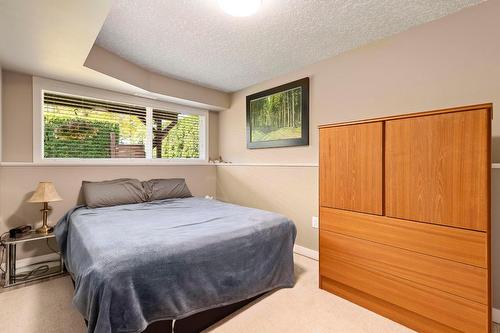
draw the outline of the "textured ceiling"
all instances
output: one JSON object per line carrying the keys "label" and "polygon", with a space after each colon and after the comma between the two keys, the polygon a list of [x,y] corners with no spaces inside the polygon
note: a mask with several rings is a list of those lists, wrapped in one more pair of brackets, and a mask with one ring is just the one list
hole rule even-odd
{"label": "textured ceiling", "polygon": [[[223,109],[226,105],[225,98],[213,93],[199,93],[199,86],[189,90],[189,85],[172,83],[172,80],[152,80],[154,84],[141,85],[132,80],[123,80],[122,76],[107,75],[108,71],[101,71],[82,66],[87,59],[99,32],[112,6],[112,0],[86,0],[82,1],[54,0],[0,0],[0,67],[4,70],[10,70],[57,80],[69,82],[163,101],[215,110]],[[107,65],[101,56],[100,68]],[[159,84],[163,84],[162,90],[157,88]],[[117,57],[113,55],[113,62]],[[123,73],[124,77],[130,73]],[[170,86],[164,82],[170,82]]]}
{"label": "textured ceiling", "polygon": [[234,91],[294,70],[323,59],[405,30],[409,28],[444,16],[483,1],[477,0],[330,0],[263,0],[263,5],[254,16],[242,18],[232,17],[222,12],[215,0],[115,0],[113,6],[97,39],[98,45],[138,65],[158,73],[226,91]]}

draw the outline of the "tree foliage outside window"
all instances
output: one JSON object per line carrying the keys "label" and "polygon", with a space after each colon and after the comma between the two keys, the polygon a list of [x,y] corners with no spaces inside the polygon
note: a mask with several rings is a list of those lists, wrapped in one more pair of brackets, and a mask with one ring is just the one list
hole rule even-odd
{"label": "tree foliage outside window", "polygon": [[105,110],[86,109],[57,105],[45,105],[44,112],[44,158],[111,158],[111,133],[114,133],[115,144],[144,144],[146,135],[146,127],[138,116],[134,115],[109,112]]}
{"label": "tree foliage outside window", "polygon": [[[199,136],[200,130],[199,126],[200,122],[200,117],[197,115],[180,115],[178,122],[168,133],[162,141],[162,158],[200,158]],[[153,150],[153,156],[156,156],[156,152]],[[167,127],[168,123],[163,126]]]}
{"label": "tree foliage outside window", "polygon": [[[147,135],[146,131],[146,114],[142,115],[126,114],[102,110],[77,108],[58,105],[45,105],[43,114],[44,124],[44,158],[81,158],[85,159],[100,158],[111,158],[111,138],[115,138],[115,145],[145,145]],[[180,114],[177,123],[170,129],[161,142],[161,158],[200,158],[200,115]]]}
{"label": "tree foliage outside window", "polygon": [[[62,117],[56,115],[44,114],[44,158],[110,158],[110,134],[115,133],[117,139],[119,136],[120,129],[118,123],[88,119]],[[79,132],[77,136],[66,131],[69,128],[77,126],[84,130]]]}

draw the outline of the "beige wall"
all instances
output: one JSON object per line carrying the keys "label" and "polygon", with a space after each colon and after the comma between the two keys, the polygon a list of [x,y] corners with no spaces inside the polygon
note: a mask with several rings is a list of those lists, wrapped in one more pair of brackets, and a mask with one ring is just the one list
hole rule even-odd
{"label": "beige wall", "polygon": [[[1,118],[2,112],[2,104],[3,106],[2,98],[3,88],[2,81],[3,73],[2,68],[0,63],[0,160],[1,162],[2,150],[2,116]],[[1,187],[1,183],[0,185]]]}
{"label": "beige wall", "polygon": [[[25,203],[39,181],[46,180],[53,181],[64,201],[52,204],[54,210],[51,214],[51,219],[54,223],[70,208],[76,204],[82,180],[100,180],[127,177],[142,179],[181,177],[186,178],[189,187],[195,195],[215,195],[216,191],[215,185],[216,167],[207,165],[191,166],[117,166],[40,166],[28,165],[33,159],[32,147],[33,135],[32,125],[33,121],[33,85],[32,76],[15,72],[3,71],[2,86],[2,132],[3,162],[28,162],[27,166],[0,166],[0,233],[21,224],[33,224],[40,221],[39,205]],[[211,112],[209,118],[209,137],[216,139],[213,143],[209,141],[209,155],[217,154],[217,128],[218,117]],[[46,249],[38,244],[31,248],[22,247],[19,258],[46,253]]]}
{"label": "beige wall", "polygon": [[219,116],[218,112],[213,111],[209,111],[209,157],[211,160],[215,160],[219,158],[218,140],[219,130]]}
{"label": "beige wall", "polygon": [[492,232],[491,248],[493,272],[492,278],[493,288],[493,303],[495,308],[500,309],[500,208],[498,204],[500,201],[500,169],[493,169],[492,174]]}
{"label": "beige wall", "polygon": [[32,146],[33,120],[32,116],[33,102],[33,97],[32,76],[15,72],[3,71],[2,80],[3,97],[2,122],[2,161],[14,161],[19,162],[32,161]]}
{"label": "beige wall", "polygon": [[[2,162],[33,162],[33,78],[31,75],[4,70],[2,82],[4,97],[3,102],[2,121]],[[209,111],[209,157],[218,158],[218,112],[214,111]],[[114,92],[103,90],[98,90],[113,99],[125,97],[135,103],[146,103],[145,99],[140,97],[126,95]],[[81,86],[85,89],[89,88]],[[153,103],[157,101],[149,101]]]}
{"label": "beige wall", "polygon": [[[466,9],[458,13],[413,29],[395,36],[307,67],[298,71],[251,87],[233,94],[231,108],[220,114],[220,151],[226,159],[238,162],[318,162],[318,125],[327,123],[428,110],[487,102],[500,103],[500,19],[500,1],[488,1],[483,4]],[[245,127],[245,96],[281,84],[310,76],[310,147],[246,150]],[[493,135],[500,137],[500,121],[493,121]],[[495,147],[495,160],[500,161],[500,147]]]}
{"label": "beige wall", "polygon": [[[500,101],[500,19],[500,1],[490,1],[483,4],[370,45],[321,62],[289,74],[233,94],[231,108],[210,119],[212,139],[210,157],[220,155],[226,160],[246,163],[318,163],[318,124],[427,110],[460,105]],[[194,193],[200,195],[217,193],[218,198],[241,204],[280,212],[292,218],[298,226],[297,244],[317,250],[317,230],[311,228],[311,216],[317,215],[317,168],[308,166],[177,166],[51,167],[0,167],[0,227],[2,231],[19,224],[30,223],[37,219],[39,207],[24,202],[40,179],[53,180],[65,201],[53,204],[55,211],[50,215],[54,221],[77,200],[81,179],[106,179],[120,177],[150,178],[155,177],[186,177]],[[306,147],[248,150],[245,145],[245,96],[305,76],[311,77],[310,128],[310,145]],[[4,161],[32,161],[32,89],[30,76],[4,71],[3,86],[3,137],[2,144]],[[500,214],[494,206],[493,248],[495,304],[500,308]],[[496,118],[493,124],[494,146],[494,160],[500,162],[500,124]],[[500,200],[500,171],[493,171],[493,202]],[[220,127],[218,132],[213,129],[217,119]]]}
{"label": "beige wall", "polygon": [[[318,125],[328,123],[488,102],[500,105],[500,1],[490,1],[378,42],[326,60],[290,74],[259,84],[233,94],[231,108],[219,114],[219,150],[224,159],[234,162],[247,163],[318,163]],[[317,183],[317,169],[293,167],[228,166],[217,168],[217,194],[219,198],[245,205],[274,210],[289,216],[296,222],[300,233],[296,243],[317,250],[317,230],[311,227],[311,216],[318,214]],[[246,150],[245,127],[245,97],[250,94],[307,76],[310,78],[310,146],[303,147]],[[500,308],[500,248],[500,213],[495,210],[493,220],[493,252],[495,291],[495,305]],[[499,113],[495,109],[493,126],[494,144],[493,159],[500,163],[500,123],[497,118]],[[500,200],[500,174],[494,170],[493,181],[495,185],[493,202]]]}
{"label": "beige wall", "polygon": [[261,166],[254,167],[238,166],[217,166],[217,198],[234,203],[282,213],[293,219],[297,227],[297,235],[296,244],[312,249],[317,249],[317,229],[311,229],[311,216],[316,215],[318,203],[316,180],[318,176],[316,167],[295,167]]}
{"label": "beige wall", "polygon": [[[53,181],[58,192],[64,201],[51,203],[53,210],[49,217],[53,224],[68,210],[79,202],[81,180],[100,180],[129,177],[144,180],[155,178],[169,178],[180,177],[185,178],[192,193],[197,196],[215,195],[215,185],[216,173],[215,166],[67,166],[63,167],[55,166],[18,166],[10,167],[2,166],[0,170],[0,226],[0,233],[19,225],[40,223],[41,219],[39,210],[42,207],[38,204],[27,203],[26,200],[30,197],[39,181]],[[20,257],[31,256],[47,253],[46,248],[42,245],[38,244],[34,246],[22,248]]]}

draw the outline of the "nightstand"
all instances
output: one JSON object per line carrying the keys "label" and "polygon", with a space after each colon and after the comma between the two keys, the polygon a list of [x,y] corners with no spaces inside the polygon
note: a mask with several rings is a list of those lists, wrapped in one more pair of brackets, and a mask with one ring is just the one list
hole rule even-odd
{"label": "nightstand", "polygon": [[[6,237],[2,239],[2,243],[5,247],[5,274],[4,287],[9,287],[20,284],[44,278],[64,274],[64,266],[62,258],[59,252],[59,266],[53,267],[49,267],[46,272],[39,274],[33,274],[33,276],[24,276],[22,277],[16,273],[16,248],[18,244],[22,243],[46,240],[56,237],[53,233],[45,234],[40,234],[33,231],[23,237],[17,238]],[[36,269],[37,264],[33,264],[34,269]],[[37,265],[41,268],[42,263]]]}

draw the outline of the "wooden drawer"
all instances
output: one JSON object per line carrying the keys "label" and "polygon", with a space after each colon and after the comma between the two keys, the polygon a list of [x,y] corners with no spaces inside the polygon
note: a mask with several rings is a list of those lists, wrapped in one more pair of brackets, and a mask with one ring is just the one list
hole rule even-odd
{"label": "wooden drawer", "polygon": [[[373,271],[337,258],[328,258],[326,263],[323,259],[321,270],[321,286],[325,289],[324,277],[340,283],[380,299],[384,302],[393,304],[416,314],[416,318],[421,316],[463,332],[489,332],[488,306],[483,304],[472,301],[435,289],[431,288],[382,272]],[[376,302],[371,309],[377,312],[378,308]],[[408,326],[413,327],[410,322]]]}
{"label": "wooden drawer", "polygon": [[379,243],[437,257],[480,267],[487,268],[487,233],[444,226],[409,221],[386,217],[346,211],[336,209],[320,207],[320,229]]}
{"label": "wooden drawer", "polygon": [[383,272],[433,288],[437,289],[484,304],[488,303],[488,275],[486,269],[418,253],[373,242],[359,239],[323,230],[320,233],[320,275],[324,270],[328,272],[328,266],[332,264],[331,260],[342,260],[374,271]]}
{"label": "wooden drawer", "polygon": [[460,331],[449,326],[444,325],[436,321],[391,303],[381,298],[378,298],[351,287],[325,277],[320,277],[320,284],[322,289],[333,293],[352,302],[371,310],[379,314],[409,327],[418,332],[435,333],[460,333]]}

